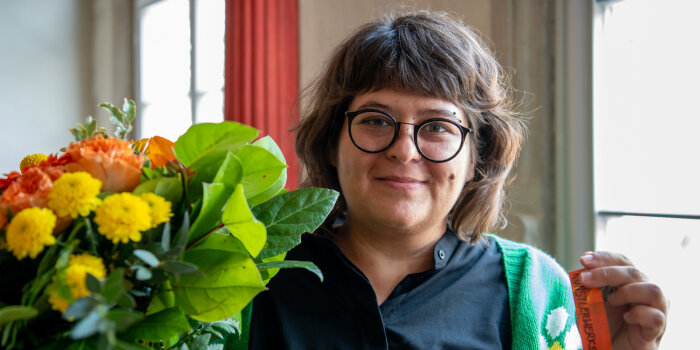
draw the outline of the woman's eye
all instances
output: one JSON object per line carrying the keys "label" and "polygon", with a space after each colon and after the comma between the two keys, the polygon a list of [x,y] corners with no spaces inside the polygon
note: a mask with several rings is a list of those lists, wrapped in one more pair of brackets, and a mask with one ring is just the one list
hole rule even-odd
{"label": "woman's eye", "polygon": [[365,124],[371,126],[378,126],[376,127],[382,126],[386,126],[390,125],[386,118],[376,117],[369,117],[363,119],[362,124]]}
{"label": "woman's eye", "polygon": [[442,123],[431,123],[425,126],[426,131],[433,133],[440,133],[449,131],[449,130],[446,126],[441,124]]}

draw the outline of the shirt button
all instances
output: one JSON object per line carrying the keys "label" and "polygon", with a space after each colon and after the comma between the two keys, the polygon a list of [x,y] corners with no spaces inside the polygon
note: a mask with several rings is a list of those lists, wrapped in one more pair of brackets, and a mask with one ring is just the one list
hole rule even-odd
{"label": "shirt button", "polygon": [[444,250],[439,250],[438,253],[438,255],[440,259],[444,259],[445,258],[445,254]]}

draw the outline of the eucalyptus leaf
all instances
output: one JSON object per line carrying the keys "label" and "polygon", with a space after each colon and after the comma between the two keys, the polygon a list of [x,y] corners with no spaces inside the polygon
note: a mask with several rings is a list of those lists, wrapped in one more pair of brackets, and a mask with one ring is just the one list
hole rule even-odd
{"label": "eucalyptus leaf", "polygon": [[204,193],[202,207],[197,217],[192,224],[187,241],[189,245],[217,226],[221,217],[223,209],[232,190],[227,190],[226,186],[220,183],[206,184],[202,184]]}
{"label": "eucalyptus leaf", "polygon": [[186,333],[190,331],[190,326],[182,310],[178,307],[172,307],[147,316],[141,321],[132,325],[124,334],[124,338],[137,339],[149,341],[158,341],[167,339],[182,333]]}
{"label": "eucalyptus leaf", "polygon": [[134,249],[133,254],[150,266],[155,267],[159,266],[160,262],[158,258],[151,252],[143,249]]}
{"label": "eucalyptus leaf", "polygon": [[147,268],[143,266],[139,266],[137,265],[133,267],[137,268],[136,269],[136,273],[135,275],[137,280],[144,281],[151,279],[153,275],[151,271]]}
{"label": "eucalyptus leaf", "polygon": [[281,254],[290,250],[300,242],[302,233],[315,231],[323,222],[332,209],[338,197],[338,192],[329,189],[317,188],[304,188],[279,195],[253,208],[252,211],[256,218],[265,224],[267,231],[267,244],[257,257],[266,258]]}
{"label": "eucalyptus leaf", "polygon": [[243,177],[241,181],[243,185],[247,197],[251,198],[264,192],[274,184],[281,177],[283,170],[287,167],[285,163],[279,159],[270,151],[262,147],[254,145],[246,145],[235,155],[240,159],[243,170]]}
{"label": "eucalyptus leaf", "polygon": [[36,316],[39,312],[34,308],[29,306],[11,305],[0,308],[0,329],[4,325],[11,322],[18,320],[23,320],[30,319]]}
{"label": "eucalyptus leaf", "polygon": [[208,346],[210,341],[211,335],[209,334],[201,334],[188,343],[189,347],[189,349],[194,350],[208,350]]}
{"label": "eucalyptus leaf", "polygon": [[229,151],[236,152],[247,143],[255,139],[258,135],[258,131],[251,127],[235,122],[223,122],[218,124],[210,123],[202,123],[193,125],[183,135],[179,137],[175,144],[175,154],[178,160],[188,167],[197,170],[195,163],[208,155],[219,153],[225,153]]}
{"label": "eucalyptus leaf", "polygon": [[86,297],[82,297],[77,300],[70,305],[64,312],[62,316],[65,319],[79,319],[84,318],[87,314],[91,312],[98,302],[94,298]]}
{"label": "eucalyptus leaf", "polygon": [[241,241],[252,256],[257,256],[265,244],[266,240],[266,232],[265,225],[256,219],[250,210],[245,198],[243,187],[242,185],[238,185],[226,204],[222,217],[222,221],[230,233]]}
{"label": "eucalyptus leaf", "polygon": [[255,295],[264,289],[260,275],[252,259],[246,254],[233,253],[221,250],[200,249],[187,252],[184,256],[185,260],[196,264],[205,275],[182,275],[179,282],[173,283],[173,287],[177,305],[181,306],[186,314],[199,321],[212,322],[233,316],[249,303]]}
{"label": "eucalyptus leaf", "polygon": [[273,261],[257,264],[258,269],[285,268],[303,268],[317,275],[322,283],[323,279],[323,275],[320,269],[313,263],[309,261],[284,260],[282,261]]}
{"label": "eucalyptus leaf", "polygon": [[70,333],[70,337],[73,339],[81,339],[86,338],[98,332],[99,328],[100,319],[100,315],[94,308],[88,315],[77,323],[73,328]]}

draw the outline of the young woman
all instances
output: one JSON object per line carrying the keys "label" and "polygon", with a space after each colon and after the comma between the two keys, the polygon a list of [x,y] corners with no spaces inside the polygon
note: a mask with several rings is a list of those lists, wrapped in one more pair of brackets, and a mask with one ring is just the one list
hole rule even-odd
{"label": "young woman", "polygon": [[[582,340],[576,327],[572,292],[566,273],[547,255],[531,247],[484,234],[497,226],[502,215],[503,187],[523,141],[524,123],[510,105],[508,86],[499,64],[478,37],[459,21],[442,13],[415,12],[367,23],[339,45],[327,67],[312,89],[309,104],[297,129],[296,149],[307,175],[303,185],[336,189],[342,194],[329,220],[288,254],[288,259],[313,261],[324,272],[324,282],[303,270],[283,270],[270,282],[269,289],[254,300],[250,344],[253,349],[465,349],[580,349]],[[581,276],[584,284],[591,287],[610,286],[618,287],[607,299],[611,333],[616,349],[656,349],[665,327],[667,303],[663,293],[620,255],[601,252],[587,253],[580,259],[589,272]]]}

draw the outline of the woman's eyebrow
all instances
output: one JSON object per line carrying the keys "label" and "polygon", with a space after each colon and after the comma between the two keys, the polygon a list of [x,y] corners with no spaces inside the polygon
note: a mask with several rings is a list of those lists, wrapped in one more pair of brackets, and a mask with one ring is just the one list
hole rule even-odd
{"label": "woman's eyebrow", "polygon": [[374,101],[367,101],[358,107],[357,110],[364,109],[377,109],[389,112],[390,114],[393,110],[391,106]]}

